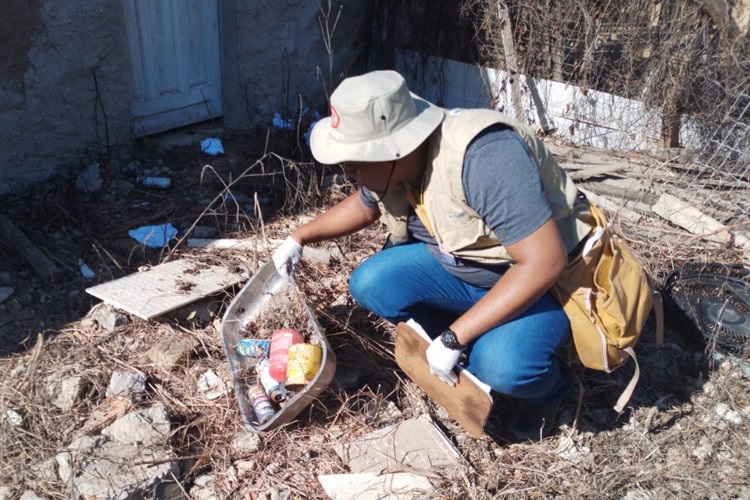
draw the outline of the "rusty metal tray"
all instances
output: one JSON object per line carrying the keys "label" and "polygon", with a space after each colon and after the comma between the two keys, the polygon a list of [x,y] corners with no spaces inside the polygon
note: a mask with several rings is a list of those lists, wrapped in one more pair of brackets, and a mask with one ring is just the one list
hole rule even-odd
{"label": "rusty metal tray", "polygon": [[300,390],[296,392],[270,420],[263,424],[259,424],[252,405],[247,396],[248,384],[247,375],[253,367],[255,360],[239,354],[236,348],[246,325],[254,320],[274,300],[293,289],[296,285],[282,277],[276,271],[272,261],[263,265],[240,291],[231,303],[223,316],[221,327],[221,334],[228,363],[241,416],[247,429],[257,431],[268,431],[290,422],[311,403],[332,381],[335,373],[336,365],[335,356],[310,307],[304,303],[304,309],[314,341],[322,348],[321,366],[313,380]]}

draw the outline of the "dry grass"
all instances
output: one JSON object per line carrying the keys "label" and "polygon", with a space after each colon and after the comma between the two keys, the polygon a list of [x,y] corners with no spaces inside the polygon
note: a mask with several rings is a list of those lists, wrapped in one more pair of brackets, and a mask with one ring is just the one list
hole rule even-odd
{"label": "dry grass", "polygon": [[[211,313],[187,321],[186,314],[149,322],[130,317],[128,324],[111,333],[85,322],[77,312],[88,307],[76,302],[60,320],[41,329],[24,319],[13,334],[0,330],[8,341],[25,335],[29,348],[6,353],[0,360],[0,411],[13,410],[24,419],[18,427],[0,415],[0,445],[5,459],[0,464],[0,483],[13,488],[13,499],[28,488],[47,498],[75,498],[68,485],[61,484],[51,460],[82,430],[99,428],[108,380],[114,370],[141,371],[149,378],[142,406],[161,401],[168,409],[173,428],[169,441],[180,461],[182,486],[188,491],[200,475],[213,474],[217,498],[283,498],[284,493],[292,498],[325,498],[316,476],[349,472],[335,451],[337,445],[400,420],[424,414],[432,416],[465,459],[457,480],[437,470],[430,476],[439,498],[733,498],[750,496],[750,466],[746,458],[750,437],[750,404],[747,381],[736,362],[726,361],[716,368],[701,348],[688,344],[680,331],[668,330],[666,346],[657,349],[650,323],[637,350],[643,376],[629,407],[619,416],[610,409],[631,374],[632,365],[610,375],[576,369],[584,392],[580,409],[574,397],[564,402],[559,433],[534,446],[508,446],[486,437],[472,439],[399,370],[393,358],[392,327],[356,307],[347,293],[347,278],[356,265],[382,245],[384,234],[375,228],[333,243],[347,259],[333,259],[328,266],[305,261],[297,273],[299,285],[318,318],[337,357],[339,378],[293,424],[259,435],[258,451],[244,454],[232,448],[232,440],[243,428],[232,391],[211,402],[196,390],[198,378],[209,369],[230,381],[217,321],[232,295],[212,299]],[[646,260],[653,275],[659,278],[684,261],[700,258],[722,261],[737,257],[732,249],[721,248],[675,231],[672,247],[638,234],[619,220],[619,229]],[[294,208],[277,202],[274,210],[283,215],[222,213],[212,202],[210,210],[201,205],[202,225],[209,216],[230,237],[252,234],[280,239],[301,220]],[[272,197],[303,179],[307,190],[323,179],[317,172],[311,185],[301,168],[274,173],[267,156],[249,172],[266,169],[265,174],[233,185]],[[144,354],[159,341],[172,337],[193,337],[196,346],[187,361],[168,371],[158,368]],[[109,251],[95,265],[117,274],[116,260],[127,273],[136,265],[158,262],[161,256],[145,250],[118,254],[108,239],[95,242]],[[68,375],[80,376],[85,382],[77,403],[67,412],[53,406],[55,384]],[[184,180],[184,206],[171,214],[195,214],[195,200],[212,200],[228,181],[193,186]],[[209,255],[180,246],[173,253],[214,261],[266,262],[269,248],[237,255],[224,251]],[[346,190],[325,190],[309,205],[296,205],[307,217],[344,196]],[[241,174],[245,165],[234,157],[218,160],[212,168],[221,175],[234,168]],[[102,234],[90,219],[78,227],[65,217],[58,227]],[[743,416],[738,425],[721,418],[716,411],[721,403]],[[195,158],[172,152],[173,163],[197,171]],[[91,201],[62,201],[71,213],[81,213]],[[57,297],[66,297],[82,283],[73,279]],[[70,242],[61,234],[60,249]],[[575,428],[571,426],[577,411],[581,412]]]}

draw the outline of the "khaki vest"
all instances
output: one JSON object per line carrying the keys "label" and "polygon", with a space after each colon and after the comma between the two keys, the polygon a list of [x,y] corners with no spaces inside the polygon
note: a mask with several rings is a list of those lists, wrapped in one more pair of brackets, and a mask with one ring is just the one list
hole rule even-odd
{"label": "khaki vest", "polygon": [[[530,128],[497,111],[481,109],[447,111],[443,123],[430,138],[428,163],[424,179],[423,203],[436,240],[442,250],[455,256],[482,263],[495,264],[505,263],[512,260],[493,232],[486,226],[479,215],[467,205],[462,185],[463,160],[468,145],[481,131],[495,124],[502,124],[513,128],[525,141],[538,168],[543,187],[562,237],[565,248],[568,253],[590,232],[593,222],[586,203],[578,199],[578,190],[543,143]],[[391,187],[382,201],[375,196],[382,214],[381,219],[389,229],[392,241],[397,244],[405,242],[408,237],[406,222],[409,209],[405,185]],[[498,172],[498,182],[513,182],[512,178],[504,180]]]}

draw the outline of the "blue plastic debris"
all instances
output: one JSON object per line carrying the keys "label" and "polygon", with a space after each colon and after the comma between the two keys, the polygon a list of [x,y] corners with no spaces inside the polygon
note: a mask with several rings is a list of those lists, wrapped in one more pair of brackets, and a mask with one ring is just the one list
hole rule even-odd
{"label": "blue plastic debris", "polygon": [[208,138],[201,141],[201,151],[211,156],[216,156],[220,154],[224,154],[224,150],[220,139],[216,138]]}
{"label": "blue plastic debris", "polygon": [[274,116],[272,123],[276,128],[284,130],[294,130],[295,126],[293,120],[283,120],[280,114],[277,112]]}
{"label": "blue plastic debris", "polygon": [[79,257],[78,262],[79,268],[83,277],[86,278],[91,279],[96,277],[96,273],[81,259]]}
{"label": "blue plastic debris", "polygon": [[164,247],[168,242],[176,237],[178,230],[170,223],[152,226],[143,226],[129,231],[129,235],[140,243],[150,247],[157,248]]}
{"label": "blue plastic debris", "polygon": [[158,188],[165,189],[171,186],[171,179],[167,177],[162,177],[150,176],[146,177],[142,180],[142,184],[147,187],[153,187]]}

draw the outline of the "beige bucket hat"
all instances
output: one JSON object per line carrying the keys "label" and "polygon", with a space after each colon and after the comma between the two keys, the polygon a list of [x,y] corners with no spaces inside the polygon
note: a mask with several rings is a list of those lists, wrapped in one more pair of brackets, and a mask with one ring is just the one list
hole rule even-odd
{"label": "beige bucket hat", "polygon": [[404,78],[397,72],[388,70],[372,72],[343,80],[330,97],[331,116],[320,120],[313,128],[310,141],[312,152],[316,160],[325,164],[333,164],[349,161],[375,162],[396,160],[412,152],[439,126],[444,117],[444,110],[409,92]]}

